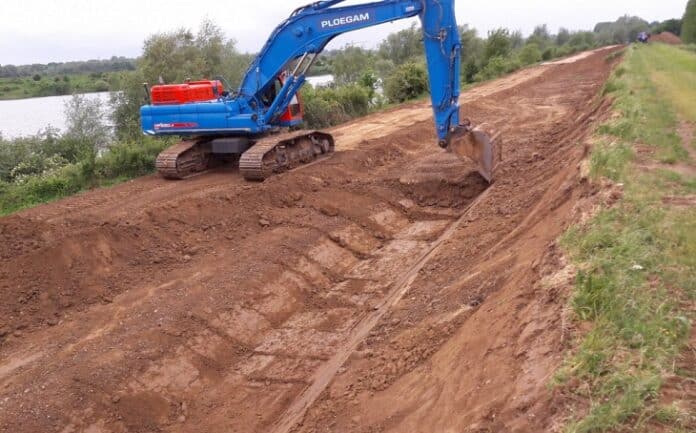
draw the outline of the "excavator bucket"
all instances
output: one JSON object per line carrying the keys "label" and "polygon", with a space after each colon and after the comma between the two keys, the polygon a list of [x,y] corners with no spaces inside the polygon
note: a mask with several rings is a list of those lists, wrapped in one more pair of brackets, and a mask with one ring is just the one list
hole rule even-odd
{"label": "excavator bucket", "polygon": [[469,159],[476,163],[478,171],[489,183],[493,183],[495,169],[501,158],[501,138],[499,133],[495,134],[484,132],[485,124],[474,128],[466,127],[460,129],[451,136],[448,149],[461,159]]}

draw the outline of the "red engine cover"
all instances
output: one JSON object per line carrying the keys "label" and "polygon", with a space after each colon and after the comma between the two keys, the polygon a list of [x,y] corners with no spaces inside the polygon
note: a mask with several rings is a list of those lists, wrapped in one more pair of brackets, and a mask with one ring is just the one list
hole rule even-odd
{"label": "red engine cover", "polygon": [[151,90],[152,105],[173,105],[214,100],[218,98],[224,90],[222,82],[218,80],[206,80],[202,81],[198,81],[181,84],[161,85],[153,86]]}

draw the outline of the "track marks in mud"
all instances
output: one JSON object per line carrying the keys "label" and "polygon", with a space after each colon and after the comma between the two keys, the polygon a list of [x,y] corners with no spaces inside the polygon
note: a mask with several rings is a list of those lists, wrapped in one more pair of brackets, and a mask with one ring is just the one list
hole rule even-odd
{"label": "track marks in mud", "polygon": [[[293,401],[311,404],[321,392],[356,346],[404,291],[405,278],[413,278],[413,266],[423,267],[425,256],[444,241],[441,234],[452,221],[443,219],[411,221],[402,214],[374,201],[368,209],[363,209],[363,219],[353,216],[361,225],[351,222],[331,232],[333,236],[319,238],[314,246],[306,250],[295,266],[290,265],[278,276],[255,291],[263,297],[251,307],[239,306],[210,320],[218,329],[237,340],[243,339],[249,352],[240,358],[233,369],[235,373],[219,379],[238,389],[264,387],[270,395],[276,395],[274,402]],[[186,390],[169,387],[167,391],[173,395],[194,391],[198,378],[188,351],[178,352],[177,360],[164,361],[136,382],[153,384],[188,383]],[[302,413],[290,408],[277,428],[284,432],[282,425],[291,426]],[[379,233],[391,231],[389,239],[377,239],[359,225],[369,227]],[[330,237],[341,239],[363,255],[362,259]],[[215,347],[215,341],[201,336],[198,345],[202,347]],[[266,429],[268,420],[264,416],[256,428]],[[351,213],[338,205],[338,216]],[[383,281],[396,281],[391,287],[385,287]],[[299,399],[295,395],[306,386],[306,390]],[[434,243],[422,240],[435,238]]]}
{"label": "track marks in mud", "polygon": [[[307,411],[334,378],[341,367],[355,351],[381,319],[401,300],[420,271],[441,245],[450,238],[460,224],[467,218],[469,210],[477,204],[476,199],[455,222],[437,220],[430,222],[421,221],[403,228],[401,234],[384,248],[385,254],[380,258],[353,269],[351,275],[357,278],[365,278],[380,281],[394,281],[381,302],[373,307],[373,312],[369,313],[358,323],[354,327],[342,346],[336,350],[335,355],[315,371],[311,384],[301,395],[294,399],[292,404],[274,425],[272,431],[276,433],[288,433],[301,421]],[[434,231],[442,233],[435,241],[430,243],[415,240],[411,237],[432,236]],[[386,216],[383,212],[373,215],[373,219],[382,219]],[[485,193],[478,197],[484,198]]]}
{"label": "track marks in mud", "polygon": [[[174,267],[165,284],[146,284],[121,292],[82,318],[89,326],[65,323],[66,339],[21,365],[22,375],[30,376],[43,363],[48,370],[62,369],[55,389],[72,389],[60,377],[85,377],[84,371],[99,368],[99,375],[80,382],[80,394],[93,387],[112,389],[111,395],[98,394],[82,403],[71,402],[81,410],[66,411],[64,423],[76,429],[130,429],[199,424],[211,429],[223,424],[247,431],[267,430],[302,390],[325,385],[336,372],[335,362],[348,356],[361,337],[369,328],[365,324],[378,320],[404,272],[420,260],[452,222],[457,209],[420,206],[410,192],[420,187],[418,181],[409,184],[376,176],[358,183],[332,179],[331,183],[302,171],[293,174],[293,187],[306,192],[287,195],[280,180],[259,186],[266,191],[264,198],[236,214],[228,223],[243,221],[243,235],[226,245],[225,213],[216,221],[212,216],[221,208],[246,198],[215,191],[210,198],[188,200],[193,206],[183,212],[166,205],[172,212],[147,211],[137,218],[153,225],[152,233],[181,233],[169,255],[160,256],[157,251],[122,262],[121,266]],[[220,416],[200,417],[205,404],[218,405],[231,393],[239,396],[238,405],[247,400],[250,408],[266,406],[263,416],[237,415],[223,421],[224,409]],[[432,189],[434,200],[449,200],[445,191],[440,198]],[[122,227],[140,227],[133,221],[125,220]],[[240,195],[253,194],[253,190],[241,188]],[[138,237],[136,242],[147,243],[150,237]],[[96,319],[110,313],[111,320]],[[147,329],[144,323],[155,323],[156,327]],[[436,181],[425,179],[422,184],[429,185]],[[150,409],[141,412],[135,405]],[[346,179],[355,176],[347,170]]]}

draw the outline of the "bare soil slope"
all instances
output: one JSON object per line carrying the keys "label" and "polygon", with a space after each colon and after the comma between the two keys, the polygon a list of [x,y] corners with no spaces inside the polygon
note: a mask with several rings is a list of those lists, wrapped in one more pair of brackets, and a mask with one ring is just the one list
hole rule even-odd
{"label": "bare soil slope", "polygon": [[544,384],[559,361],[564,344],[563,287],[569,280],[553,242],[573,217],[577,197],[587,193],[577,167],[585,152],[583,138],[606,107],[597,96],[610,70],[606,50],[569,61],[536,67],[479,87],[462,96],[463,111],[477,123],[486,122],[505,133],[505,150],[497,181],[491,188],[466,164],[437,149],[428,104],[417,103],[374,115],[334,129],[339,151],[328,160],[272,178],[261,185],[245,183],[234,169],[223,169],[180,182],[168,182],[153,176],[35,208],[0,220],[0,432],[356,432],[543,431],[549,429],[555,412]]}
{"label": "bare soil slope", "polygon": [[652,35],[650,38],[650,42],[659,42],[672,45],[679,45],[683,43],[680,37],[670,32],[663,32],[656,35]]}

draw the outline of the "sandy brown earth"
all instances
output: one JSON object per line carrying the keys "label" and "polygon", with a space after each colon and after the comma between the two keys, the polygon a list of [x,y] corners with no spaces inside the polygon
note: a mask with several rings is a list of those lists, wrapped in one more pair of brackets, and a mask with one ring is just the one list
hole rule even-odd
{"label": "sandy brown earth", "polygon": [[682,44],[682,40],[676,35],[670,32],[663,32],[656,35],[651,35],[649,40],[652,42],[659,42],[672,45],[677,45]]}
{"label": "sandy brown earth", "polygon": [[329,159],[257,184],[245,183],[232,167],[179,182],[168,182],[152,176],[31,209],[0,220],[0,432],[44,432],[547,432],[562,415],[545,385],[566,348],[566,287],[572,278],[554,241],[576,216],[578,198],[589,193],[578,168],[586,151],[585,138],[607,107],[598,94],[611,69],[606,50],[557,64],[542,65],[476,88],[463,96],[463,112],[476,123],[487,123],[505,135],[504,161],[490,187],[466,164],[437,148],[428,104],[414,103],[334,128],[339,152]]}

